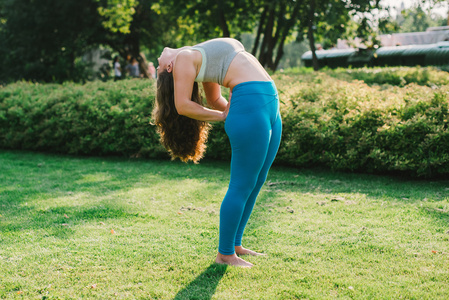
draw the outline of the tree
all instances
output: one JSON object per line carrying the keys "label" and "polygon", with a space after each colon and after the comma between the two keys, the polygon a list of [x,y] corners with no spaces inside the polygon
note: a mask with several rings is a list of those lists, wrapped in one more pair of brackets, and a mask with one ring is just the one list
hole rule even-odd
{"label": "tree", "polygon": [[[362,15],[367,14],[374,8],[378,7],[380,1],[366,0],[348,0],[344,1],[336,0],[306,0],[302,1],[292,0],[284,0],[270,1],[260,1],[256,18],[259,22],[257,29],[256,37],[252,53],[256,55],[258,53],[259,61],[266,67],[274,71],[277,67],[283,55],[283,49],[286,42],[293,33],[297,32],[297,41],[302,41],[307,35],[314,60],[314,68],[318,69],[317,61],[315,51],[315,38],[327,41],[328,44],[335,44],[338,38],[347,37],[355,33],[347,31],[347,24],[354,24],[353,18],[358,14]],[[359,28],[365,25],[365,30],[370,24],[366,22],[360,23]]]}
{"label": "tree", "polygon": [[437,16],[433,16],[429,10],[424,9],[419,2],[417,5],[411,8],[406,10],[401,13],[403,18],[398,21],[399,32],[419,32],[426,31],[427,27],[432,27],[441,26],[445,25],[446,21],[443,17]]}
{"label": "tree", "polygon": [[304,8],[303,2],[294,0],[254,0],[234,1],[224,0],[220,1],[212,0],[178,0],[184,6],[177,10],[179,18],[177,24],[179,28],[177,32],[182,32],[184,36],[189,36],[194,38],[192,42],[199,41],[219,36],[226,37],[230,36],[238,38],[244,33],[251,32],[257,24],[257,30],[254,44],[252,48],[252,53],[258,57],[262,65],[275,71],[283,54],[283,48],[285,43],[291,35],[298,21],[300,10]]}
{"label": "tree", "polygon": [[[79,58],[88,50],[103,45],[108,46],[125,58],[130,55],[137,57],[141,65],[141,70],[144,74],[147,70],[147,64],[141,53],[142,43],[155,53],[160,51],[166,31],[176,23],[176,13],[169,9],[177,7],[175,0],[168,1],[156,0],[29,0],[1,0],[0,5],[0,32],[2,61],[0,63],[3,71],[0,75],[0,80],[15,80],[23,78],[28,80],[49,81],[82,80],[85,76],[85,67]],[[159,15],[157,9],[157,4],[162,4],[165,14]]]}
{"label": "tree", "polygon": [[301,11],[304,7],[301,1],[281,0],[279,1],[267,1],[262,5],[260,17],[258,18],[259,22],[254,45],[252,51],[255,56],[258,53],[259,60],[262,65],[274,71],[276,69],[283,54],[283,49],[287,39],[298,22]]}
{"label": "tree", "polygon": [[[141,53],[143,46],[148,49],[151,56],[156,57],[161,51],[163,46],[176,47],[195,42],[202,31],[198,29],[207,27],[198,24],[206,24],[209,20],[207,18],[203,20],[197,19],[198,12],[196,12],[194,22],[189,14],[196,2],[194,1],[178,0],[96,0],[99,4],[99,13],[102,17],[102,23],[108,32],[104,39],[104,43],[108,45],[117,52],[124,58],[131,56],[136,57],[139,62],[141,72],[148,78],[146,57]],[[117,8],[117,3],[123,4]],[[209,31],[204,35],[210,35]],[[198,33],[195,36],[192,32]]]}
{"label": "tree", "polygon": [[141,64],[141,71],[145,74],[147,67],[145,59],[141,52],[143,48],[147,49],[152,57],[156,57],[164,46],[176,47],[201,41],[218,36],[230,36],[238,38],[244,33],[256,30],[254,44],[251,50],[259,59],[263,66],[275,71],[283,55],[285,43],[296,37],[299,42],[308,36],[313,50],[315,39],[331,44],[336,42],[337,38],[349,34],[347,24],[353,24],[352,17],[358,14],[367,14],[379,1],[367,0],[244,0],[238,1],[220,0],[70,0],[0,0],[0,37],[3,42],[0,46],[0,52],[3,56],[2,68],[7,71],[0,74],[2,78],[20,79],[20,78],[51,81],[78,80],[82,78],[83,67],[78,58],[88,49],[100,45],[107,45],[124,57],[135,56]]}
{"label": "tree", "polygon": [[447,17],[432,13],[432,9],[436,6],[447,1],[448,0],[422,0],[415,3],[415,5],[408,9],[402,11],[394,17],[390,13],[391,8],[387,7],[388,15],[379,20],[379,30],[381,34],[416,32],[421,32],[426,30],[427,28],[448,25]]}
{"label": "tree", "polygon": [[[307,33],[312,53],[314,70],[319,69],[317,58],[315,54],[315,35],[329,44],[335,44],[339,38],[346,38],[354,36],[354,32],[358,36],[367,41],[373,39],[375,35],[372,24],[369,21],[368,16],[373,9],[379,7],[379,0],[348,0],[344,1],[328,0],[307,0],[309,8],[307,18],[308,22]],[[349,32],[347,29],[348,25],[355,25],[354,20],[356,16],[360,19],[355,31]]]}
{"label": "tree", "polygon": [[102,42],[110,46],[113,50],[118,52],[123,58],[128,60],[131,56],[136,58],[139,63],[140,71],[144,76],[149,78],[147,63],[146,58],[140,53],[141,45],[141,36],[146,26],[151,26],[151,22],[147,22],[151,19],[151,10],[144,7],[152,4],[147,1],[129,0],[95,0],[99,5],[97,10],[103,27],[107,33],[103,38]]}
{"label": "tree", "polygon": [[97,44],[97,37],[102,35],[103,29],[96,16],[98,7],[90,0],[65,1],[51,0],[3,0],[2,5],[2,19],[0,32],[2,59],[1,63],[4,71],[0,74],[2,80],[18,79],[23,78],[33,80],[55,81],[78,80],[83,77],[83,65],[76,62],[76,58],[80,56],[91,46]]}

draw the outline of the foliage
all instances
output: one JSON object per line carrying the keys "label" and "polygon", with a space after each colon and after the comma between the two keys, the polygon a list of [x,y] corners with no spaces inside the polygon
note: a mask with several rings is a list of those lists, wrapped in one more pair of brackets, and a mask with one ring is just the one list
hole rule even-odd
{"label": "foliage", "polygon": [[[99,6],[98,9],[100,16],[104,17],[103,27],[113,32],[118,32],[126,34],[131,32],[130,31],[129,27],[135,13],[135,9],[134,7],[138,4],[137,0],[128,0],[124,1],[120,0],[108,0],[103,6]],[[105,2],[100,0],[95,0],[98,2]]]}
{"label": "foliage", "polygon": [[[145,50],[153,62],[164,46],[177,47],[192,44],[220,36],[228,36],[240,38],[243,33],[252,33],[256,35],[252,51],[266,68],[276,70],[284,53],[284,45],[297,37],[298,41],[304,38],[305,28],[318,28],[314,34],[322,41],[335,44],[337,38],[342,36],[346,37],[355,32],[351,17],[357,13],[368,14],[373,7],[373,0],[334,1],[324,0],[293,1],[289,0],[271,1],[265,0],[261,1],[249,0],[242,1],[154,0],[69,0],[62,1],[52,0],[33,1],[25,0],[5,0],[0,3],[0,38],[3,42],[0,46],[1,66],[4,71],[0,75],[0,81],[7,82],[24,79],[44,82],[82,81],[86,79],[85,66],[79,59],[87,50],[103,45],[108,47],[125,59],[129,56],[135,56],[140,64],[141,73],[147,75],[147,60],[141,53]],[[308,19],[310,14],[316,17],[316,25]],[[311,3],[316,3],[314,12],[309,9]]]}
{"label": "foliage", "polygon": [[[374,29],[373,23],[371,22],[372,16],[371,11],[380,8],[380,1],[364,0],[338,1],[326,0],[308,0],[306,4],[305,14],[300,18],[308,21],[307,24],[302,24],[299,31],[306,31],[312,54],[312,64],[315,71],[320,69],[315,47],[316,39],[321,40],[322,43],[327,44],[334,45],[340,36],[344,38],[354,37],[354,34],[362,39],[362,43],[369,47],[373,47],[378,43]],[[358,19],[358,23],[354,21]],[[297,38],[301,38],[300,34]]]}
{"label": "foliage", "polygon": [[[87,78],[86,69],[80,58],[90,49],[105,45],[117,52],[125,59],[129,55],[140,57],[142,42],[149,50],[152,55],[159,51],[162,46],[161,33],[166,30],[166,23],[160,21],[156,13],[151,10],[153,0],[129,0],[125,1],[113,0],[67,0],[63,1],[49,0],[38,1],[18,0],[6,0],[0,4],[0,38],[3,42],[0,46],[0,53],[2,57],[0,65],[4,71],[0,75],[0,81],[5,82],[23,79],[44,82],[82,81]],[[142,73],[146,72],[147,66],[142,58]],[[171,21],[174,17],[169,18],[164,15],[164,20]]]}
{"label": "foliage", "polygon": [[423,32],[427,30],[427,28],[447,25],[447,19],[439,15],[433,15],[430,11],[423,8],[421,3],[418,2],[415,6],[409,9],[402,11],[400,16],[396,20],[398,24],[399,28],[399,32],[405,32],[403,33],[412,32]]}
{"label": "foliage", "polygon": [[99,44],[103,31],[97,17],[97,7],[92,0],[61,1],[51,0],[34,1],[24,0],[5,0],[1,7],[2,21],[0,25],[0,38],[2,42],[0,48],[1,59],[0,64],[2,71],[0,75],[0,81],[5,81],[21,79],[47,81],[83,80],[86,76],[83,64],[76,59],[81,56],[91,47]]}
{"label": "foliage", "polygon": [[423,2],[418,1],[410,8],[404,10],[394,17],[391,16],[389,11],[388,16],[384,17],[379,20],[379,29],[381,33],[388,34],[393,33],[424,32],[430,27],[444,26],[447,25],[447,18],[431,12],[431,8],[439,3],[444,1],[429,1],[430,7],[426,9]]}
{"label": "foliage", "polygon": [[196,37],[196,41],[204,40],[213,37],[228,37],[232,35],[237,38],[243,32],[251,32],[254,27],[256,22],[257,12],[259,6],[258,1],[251,0],[241,1],[219,1],[211,0],[201,1],[183,0],[179,2],[184,3],[185,10],[182,17],[178,22],[179,25],[188,26],[189,34]]}
{"label": "foliage", "polygon": [[[447,74],[434,69],[400,68],[401,69],[348,71],[338,70],[312,74],[309,70],[293,73],[285,72],[274,77],[280,92],[284,131],[280,150],[276,162],[294,166],[323,166],[338,170],[372,172],[402,172],[412,176],[440,176],[449,174],[449,132],[448,128],[449,112],[449,87]],[[154,86],[147,81],[130,80],[114,83],[66,84],[62,86],[18,83],[7,86],[0,91],[0,148],[36,150],[60,153],[96,155],[116,155],[150,157],[168,157],[159,143],[154,128],[148,124],[154,98]],[[227,160],[231,157],[229,144],[221,123],[216,123],[210,135],[206,157]],[[370,86],[359,80],[366,80]]]}
{"label": "foliage", "polygon": [[370,85],[376,84],[381,85],[385,84],[403,87],[409,84],[413,83],[424,86],[434,87],[438,86],[449,85],[449,73],[445,72],[441,72],[432,67],[421,68],[421,67],[414,68],[404,67],[382,67],[368,68],[347,69],[325,70],[326,74],[336,78],[343,79],[344,76],[348,76],[348,80],[360,80]]}
{"label": "foliage", "polygon": [[284,144],[277,157],[277,161],[292,165],[303,166],[323,165],[338,170],[346,170],[370,172],[400,172],[415,176],[440,176],[449,172],[449,122],[449,86],[431,88],[410,84],[403,88],[384,86],[369,86],[362,81],[358,81],[342,84],[340,80],[330,78],[324,72],[306,82],[297,82],[296,76],[286,75],[277,78],[284,103],[283,110],[284,133],[283,138]]}
{"label": "foliage", "polygon": [[149,124],[149,117],[151,113],[154,97],[153,84],[148,81],[130,80],[113,83],[106,83],[94,82],[81,85],[67,83],[62,86],[53,84],[34,84],[22,82],[8,86],[0,91],[1,106],[0,121],[0,148],[37,150],[58,153],[100,155],[120,154],[130,156],[164,157],[165,152],[159,144],[157,135]]}

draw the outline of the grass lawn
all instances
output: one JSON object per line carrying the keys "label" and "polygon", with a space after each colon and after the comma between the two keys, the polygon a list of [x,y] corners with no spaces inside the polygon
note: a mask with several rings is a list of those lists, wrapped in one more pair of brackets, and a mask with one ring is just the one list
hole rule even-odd
{"label": "grass lawn", "polygon": [[22,152],[0,151],[0,299],[314,299],[449,299],[449,181],[420,181],[390,177],[273,167],[262,190],[244,236],[244,246],[268,254],[263,257],[247,257],[256,267],[245,269],[213,264],[218,243],[219,208],[229,180],[229,165],[223,162],[203,161],[198,165],[164,161],[59,156]]}

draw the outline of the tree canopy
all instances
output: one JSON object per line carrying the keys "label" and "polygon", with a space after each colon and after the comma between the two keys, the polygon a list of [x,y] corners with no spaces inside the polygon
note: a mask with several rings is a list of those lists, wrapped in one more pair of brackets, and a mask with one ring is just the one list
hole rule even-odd
{"label": "tree canopy", "polygon": [[252,33],[255,39],[250,50],[267,69],[275,70],[284,53],[284,45],[294,40],[301,41],[307,38],[313,51],[316,40],[327,46],[337,43],[337,38],[345,38],[357,35],[368,35],[373,33],[372,23],[368,22],[370,12],[379,6],[379,0],[244,0],[240,1],[220,0],[54,0],[0,0],[0,54],[2,54],[0,80],[5,81],[22,79],[44,81],[82,80],[83,76],[83,63],[79,58],[88,50],[104,44],[122,57],[135,56],[141,64],[141,69],[145,70],[145,58],[142,54],[143,49],[153,57],[157,57],[164,46],[177,47],[194,44],[213,37],[226,36],[240,38],[243,33]]}

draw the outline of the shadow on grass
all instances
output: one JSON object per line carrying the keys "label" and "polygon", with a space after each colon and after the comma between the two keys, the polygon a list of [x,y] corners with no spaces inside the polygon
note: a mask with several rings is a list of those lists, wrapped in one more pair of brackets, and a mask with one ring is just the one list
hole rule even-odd
{"label": "shadow on grass", "polygon": [[[178,161],[173,162],[150,160],[131,160],[116,158],[96,158],[61,156],[17,151],[0,151],[0,205],[3,217],[0,223],[0,231],[20,231],[30,228],[47,229],[49,234],[64,238],[70,236],[71,232],[70,228],[61,224],[79,221],[104,221],[104,219],[135,218],[149,217],[132,211],[127,204],[117,207],[116,202],[108,203],[110,197],[119,191],[123,192],[168,181],[170,185],[176,186],[186,179],[208,182],[203,186],[212,190],[227,185],[229,178],[229,166],[227,162],[206,161],[200,165],[184,164]],[[268,196],[258,199],[257,208],[266,203],[280,192],[308,193],[323,195],[329,202],[331,197],[346,194],[362,195],[368,199],[385,201],[421,204],[426,199],[430,200],[424,206],[423,212],[442,222],[448,222],[448,214],[436,207],[437,203],[447,199],[449,192],[449,180],[412,180],[389,176],[382,176],[363,174],[352,174],[326,171],[288,168],[277,166],[270,171],[269,178],[263,189],[262,195],[268,192]],[[35,200],[69,197],[76,202],[78,194],[83,198],[92,196],[96,199],[107,199],[80,206],[69,206],[45,207],[33,206]],[[256,209],[252,219],[262,212]],[[68,220],[64,215],[70,216]]]}
{"label": "shadow on grass", "polygon": [[318,169],[306,169],[296,170],[292,168],[282,167],[278,167],[271,171],[269,179],[265,185],[265,190],[274,191],[295,192],[328,195],[332,197],[342,193],[356,195],[363,195],[368,199],[399,202],[406,203],[419,203],[425,199],[437,202],[442,201],[449,195],[449,180],[438,179],[430,180],[407,178],[390,175],[362,174],[356,173],[346,173],[334,171]]}
{"label": "shadow on grass", "polygon": [[[207,188],[213,189],[221,185],[221,177],[228,173],[216,168],[216,164],[207,166],[188,165],[177,162],[172,162],[149,160],[131,160],[116,158],[98,158],[61,156],[19,151],[0,151],[0,205],[2,217],[0,221],[0,232],[20,232],[27,229],[45,229],[49,235],[61,238],[67,238],[75,231],[69,227],[82,222],[101,221],[108,219],[142,219],[153,218],[147,214],[133,211],[129,205],[125,204],[117,206],[117,201],[110,201],[118,197],[117,193],[125,193],[134,189],[153,185],[159,182],[170,182],[174,186],[186,179],[201,180],[209,179]],[[48,203],[42,206],[38,202],[42,199],[56,199],[58,204],[52,205]],[[82,205],[76,204],[79,200],[87,203]]]}
{"label": "shadow on grass", "polygon": [[16,212],[22,216],[6,222],[0,222],[0,232],[6,233],[19,232],[30,229],[40,229],[45,230],[48,235],[59,238],[69,238],[75,231],[70,227],[80,223],[92,221],[105,221],[109,219],[121,219],[125,218],[144,219],[150,219],[151,217],[144,214],[126,212],[123,208],[117,208],[110,206],[105,206],[102,205],[93,207],[56,207],[48,209],[37,209],[33,207],[19,208]]}
{"label": "shadow on grass", "polygon": [[174,298],[175,300],[188,299],[199,299],[204,300],[211,299],[214,294],[219,283],[221,279],[224,275],[226,273],[227,265],[224,265],[213,263],[202,273],[191,282],[184,288],[178,292]]}

